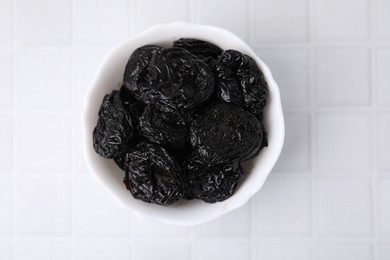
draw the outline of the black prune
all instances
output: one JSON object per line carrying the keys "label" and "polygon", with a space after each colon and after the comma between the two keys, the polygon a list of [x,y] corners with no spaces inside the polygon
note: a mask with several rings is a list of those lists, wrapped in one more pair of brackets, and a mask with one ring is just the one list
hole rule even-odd
{"label": "black prune", "polygon": [[126,170],[126,165],[128,161],[127,157],[127,153],[124,151],[120,153],[116,155],[117,156],[113,158],[113,159],[117,166],[124,171]]}
{"label": "black prune", "polygon": [[131,145],[133,134],[133,129],[131,117],[125,108],[120,97],[119,91],[115,90],[111,94],[107,94],[104,98],[98,113],[99,118],[93,132],[93,145],[96,152],[105,158],[114,158],[122,151],[127,149]]}
{"label": "black prune", "polygon": [[149,79],[151,88],[160,94],[159,99],[156,105],[160,107],[174,107],[178,109],[190,110],[203,102],[209,98],[213,92],[214,88],[214,76],[208,65],[183,48],[167,48],[154,54],[150,63],[149,70]]}
{"label": "black prune", "polygon": [[212,106],[204,111],[199,113],[197,117],[191,122],[190,129],[190,141],[193,148],[194,155],[204,162],[217,164],[216,163],[232,162],[238,160],[246,160],[258,154],[262,140],[262,134],[261,125],[257,118],[253,115],[241,108],[230,105],[226,104],[217,104]]}
{"label": "black prune", "polygon": [[215,45],[209,42],[197,39],[189,38],[181,38],[173,42],[173,47],[177,47],[186,49],[187,50],[209,65],[212,69],[213,68],[216,62],[218,57],[223,51],[222,49]]}
{"label": "black prune", "polygon": [[182,177],[182,169],[180,165],[165,149],[160,146],[145,142],[141,142],[132,149],[128,154],[128,161],[126,167],[126,174],[124,182],[134,198],[148,202],[166,206],[172,204],[183,197],[184,191]]}
{"label": "black prune", "polygon": [[257,116],[262,112],[266,104],[268,89],[267,83],[262,72],[257,66],[255,61],[250,57],[235,50],[227,50],[222,53],[217,62],[215,67],[216,75],[216,91],[217,95],[221,101],[233,104],[242,107],[251,113]]}
{"label": "black prune", "polygon": [[125,69],[122,86],[127,92],[137,100],[144,103],[149,103],[155,100],[159,94],[153,91],[150,87],[149,75],[148,71],[150,62],[154,54],[161,52],[162,49],[163,48],[155,45],[145,45],[135,50],[130,57],[126,66]]}
{"label": "black prune", "polygon": [[136,129],[138,125],[139,119],[141,116],[146,106],[146,104],[140,102],[135,99],[127,93],[126,89],[123,85],[120,90],[120,96],[123,102],[124,106],[130,114],[131,116],[134,129]]}
{"label": "black prune", "polygon": [[164,112],[159,109],[153,104],[149,104],[145,109],[142,115],[139,120],[139,130],[141,134],[145,137],[151,142],[170,147],[174,149],[182,149],[188,141],[189,132],[186,121],[179,111],[172,112]]}
{"label": "black prune", "polygon": [[213,203],[225,200],[232,196],[239,181],[243,175],[239,162],[234,162],[223,164],[208,164],[194,158],[191,158],[185,169],[185,180],[189,189],[188,194],[193,197],[204,201],[208,203]]}
{"label": "black prune", "polygon": [[187,200],[197,198],[209,203],[213,203],[225,200],[232,196],[243,175],[240,163],[257,155],[261,148],[267,145],[267,137],[263,121],[263,113],[268,93],[268,86],[263,74],[252,58],[234,50],[224,51],[217,46],[205,41],[189,38],[182,38],[175,41],[172,48],[164,48],[154,45],[145,45],[135,50],[128,61],[125,70],[121,89],[105,96],[99,111],[99,118],[93,133],[93,145],[96,152],[106,158],[111,158],[125,173],[123,182],[134,198],[161,205],[170,205],[182,198]]}

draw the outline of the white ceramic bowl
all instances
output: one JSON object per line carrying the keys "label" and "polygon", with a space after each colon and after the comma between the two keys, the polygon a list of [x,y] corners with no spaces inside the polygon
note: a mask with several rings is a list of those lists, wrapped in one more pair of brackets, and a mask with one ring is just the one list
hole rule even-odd
{"label": "white ceramic bowl", "polygon": [[[255,193],[259,191],[268,175],[279,157],[284,141],[284,122],[278,86],[275,82],[268,67],[243,40],[229,31],[219,28],[208,26],[177,22],[169,24],[157,25],[137,35],[124,40],[112,49],[103,60],[87,93],[84,108],[83,121],[84,149],[89,169],[97,179],[119,204],[142,217],[161,221],[166,223],[189,226],[206,222],[212,220],[244,205]],[[265,127],[268,134],[268,147],[264,148],[257,157],[247,162],[243,163],[243,167],[247,174],[245,178],[237,188],[235,194],[230,198],[222,202],[212,204],[208,204],[200,200],[185,201],[181,200],[172,206],[164,207],[134,199],[123,183],[123,173],[112,160],[104,159],[94,152],[92,141],[92,133],[98,118],[98,111],[104,95],[115,89],[120,89],[124,69],[129,57],[136,48],[148,44],[154,44],[167,47],[171,46],[173,41],[182,37],[195,38],[208,41],[217,45],[223,49],[234,49],[253,57],[265,75],[269,88],[269,99],[264,113]]]}

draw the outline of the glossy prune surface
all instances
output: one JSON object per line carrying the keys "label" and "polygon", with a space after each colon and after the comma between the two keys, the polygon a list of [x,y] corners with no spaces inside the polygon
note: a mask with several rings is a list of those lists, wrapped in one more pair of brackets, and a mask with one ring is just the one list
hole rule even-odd
{"label": "glossy prune surface", "polygon": [[156,105],[165,108],[173,107],[177,109],[181,109],[188,110],[192,109],[208,99],[214,91],[214,76],[209,66],[201,60],[186,50],[181,48],[166,48],[159,52],[154,54],[150,62],[149,71],[149,79],[151,88],[159,94],[159,100],[156,99]]}
{"label": "glossy prune surface", "polygon": [[171,205],[180,199],[199,199],[209,203],[224,201],[232,196],[244,174],[239,163],[257,155],[262,148],[268,145],[263,117],[263,113],[268,93],[267,84],[262,73],[252,58],[234,50],[224,51],[217,46],[205,41],[189,38],[180,38],[173,43],[173,47],[165,48],[154,45],[145,45],[135,50],[131,55],[125,68],[122,85],[119,91],[115,90],[105,96],[99,111],[97,124],[93,132],[93,145],[96,152],[105,158],[113,159],[120,169],[124,171],[124,184],[135,199],[166,206]]}
{"label": "glossy prune surface", "polygon": [[119,91],[113,90],[111,94],[107,94],[104,98],[99,110],[97,124],[93,132],[93,147],[98,154],[105,158],[114,158],[124,150],[128,149],[131,144],[134,130],[132,124],[131,116],[126,109],[120,97]]}
{"label": "glossy prune surface", "polygon": [[137,100],[143,103],[149,103],[153,101],[158,98],[158,93],[154,92],[150,85],[149,76],[149,66],[153,55],[162,51],[162,47],[154,45],[146,45],[136,49],[132,54],[129,59],[125,68],[123,79],[122,87],[131,96]]}
{"label": "glossy prune surface", "polygon": [[197,39],[191,38],[181,38],[173,42],[173,47],[177,47],[185,49],[193,54],[198,58],[202,60],[206,63],[212,68],[213,68],[219,56],[223,51],[222,49],[215,45],[209,42]]}
{"label": "glossy prune surface", "polygon": [[159,109],[153,104],[149,104],[144,110],[142,115],[139,119],[139,126],[138,128],[142,136],[146,138],[151,142],[176,149],[181,149],[185,146],[188,141],[189,131],[185,118],[179,111],[164,112]]}
{"label": "glossy prune surface", "polygon": [[262,140],[261,124],[256,117],[243,109],[227,104],[216,104],[198,114],[196,118],[191,122],[190,129],[190,140],[194,155],[204,162],[211,163],[221,163],[246,160],[251,158],[259,152]]}
{"label": "glossy prune surface", "polygon": [[235,50],[226,50],[219,57],[215,67],[216,75],[216,90],[218,98],[222,101],[242,107],[254,115],[258,116],[263,110],[266,104],[268,92],[268,86],[263,74],[257,66],[255,61],[250,57]]}
{"label": "glossy prune surface", "polygon": [[186,166],[185,178],[188,184],[190,195],[195,198],[200,199],[208,203],[213,203],[225,200],[232,196],[239,181],[243,175],[240,165],[237,161],[231,163],[221,164],[209,164],[195,158],[192,158]]}
{"label": "glossy prune surface", "polygon": [[142,200],[146,202],[151,202],[165,206],[172,204],[183,197],[184,191],[182,177],[182,169],[180,165],[165,149],[160,146],[145,142],[141,142],[132,149],[128,154],[128,160],[126,166],[126,174],[124,182],[134,198]]}

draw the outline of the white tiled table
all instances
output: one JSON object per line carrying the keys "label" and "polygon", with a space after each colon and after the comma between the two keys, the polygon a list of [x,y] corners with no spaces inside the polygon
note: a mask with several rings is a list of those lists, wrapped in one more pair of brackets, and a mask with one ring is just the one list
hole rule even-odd
{"label": "white tiled table", "polygon": [[[390,0],[384,0],[206,0],[95,0],[0,0],[0,260],[31,260],[179,259],[344,260],[390,260]],[[271,68],[281,90],[286,118],[286,141],[281,157],[263,188],[246,206],[210,223],[190,228],[176,227],[140,219],[116,205],[89,173],[82,156],[80,117],[84,94],[100,61],[110,47],[122,39],[157,23],[164,23],[177,20],[203,23],[225,27],[242,37]]]}

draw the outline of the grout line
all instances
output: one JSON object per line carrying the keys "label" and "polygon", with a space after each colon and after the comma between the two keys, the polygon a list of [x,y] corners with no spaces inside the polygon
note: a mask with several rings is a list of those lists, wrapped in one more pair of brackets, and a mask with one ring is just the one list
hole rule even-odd
{"label": "grout line", "polygon": [[[315,40],[310,38],[309,42],[297,43],[285,43],[281,42],[267,43],[259,43],[255,42],[254,47],[254,48],[275,49],[286,49],[307,48],[313,47],[327,49],[349,49],[353,48],[357,49],[364,48],[370,48],[371,46],[371,42],[359,43],[354,43],[344,42],[346,43],[338,42],[315,42]],[[382,43],[377,45],[384,48],[388,48],[390,47],[390,43],[384,44],[386,43]]]}
{"label": "grout line", "polygon": [[134,219],[136,216],[132,213],[129,212],[130,220],[130,237],[132,248],[130,255],[131,253],[131,259],[134,260],[136,259],[136,252],[137,244],[137,240],[139,240],[139,238],[136,238],[135,235],[135,229],[134,231],[135,223]]}
{"label": "grout line", "polygon": [[138,28],[139,26],[137,22],[136,16],[137,2],[139,0],[130,0],[130,10],[131,24],[132,34],[140,32]]}
{"label": "grout line", "polygon": [[248,23],[248,29],[249,33],[248,42],[249,46],[255,50],[256,49],[255,46],[259,44],[256,43],[256,39],[255,35],[257,23],[255,14],[256,6],[254,0],[248,0],[248,10],[249,8],[248,18],[249,22]]}
{"label": "grout line", "polygon": [[190,14],[191,22],[195,23],[199,23],[198,14],[198,10],[196,2],[196,0],[189,0],[190,4],[191,12]]}
{"label": "grout line", "polygon": [[376,68],[377,64],[376,57],[376,21],[377,1],[370,1],[370,38],[371,42],[370,55],[370,66],[371,102],[372,106],[374,109],[371,115],[371,160],[372,171],[373,173],[371,184],[372,191],[371,194],[371,204],[372,209],[371,212],[372,234],[374,238],[373,249],[373,255],[374,259],[379,259],[379,242],[378,244],[379,230],[379,183],[377,161],[377,152],[378,138],[376,134],[377,132],[378,113],[377,106],[377,89]]}
{"label": "grout line", "polygon": [[[310,87],[308,89],[310,114],[309,120],[311,129],[310,142],[311,146],[310,147],[311,160],[310,161],[310,169],[312,173],[316,173],[317,167],[317,144],[316,146],[317,126],[318,123],[317,118],[316,99],[315,72],[315,47],[316,42],[315,37],[315,6],[316,2],[308,0],[307,1],[309,12],[309,63],[310,67],[309,74],[308,84]],[[318,210],[317,206],[318,196],[318,175],[312,174],[311,181],[311,198],[310,202],[311,210],[311,240],[312,244],[311,249],[311,259],[316,260],[318,257]]]}
{"label": "grout line", "polygon": [[[71,222],[70,231],[70,237],[71,241],[70,244],[70,253],[71,259],[75,259],[76,251],[76,238],[75,225],[76,221],[75,202],[75,191],[76,187],[75,176],[75,167],[73,158],[74,150],[73,152],[75,140],[74,134],[75,122],[74,117],[74,113],[71,113],[70,121],[71,125],[71,135],[70,152],[71,150],[70,159],[70,167],[71,173],[70,179],[71,183],[70,206],[70,224]],[[72,11],[71,44],[71,89],[72,97],[77,97],[76,86],[75,74],[75,70],[76,54],[74,48],[76,45],[76,34],[77,18],[76,14],[77,10],[76,5],[76,0],[72,0],[71,5]],[[71,104],[71,112],[73,112],[76,106],[77,99],[72,99]]]}
{"label": "grout line", "polygon": [[249,204],[250,202],[250,258],[253,260],[257,259],[256,258],[256,251],[257,247],[256,238],[256,214],[255,207],[256,209],[255,200],[256,196],[254,196],[250,199]]}
{"label": "grout line", "polygon": [[128,28],[129,32],[129,35],[133,35],[135,31],[134,20],[134,9],[135,7],[134,0],[129,0],[128,3],[128,14],[130,18],[128,22],[129,24]]}
{"label": "grout line", "polygon": [[13,259],[16,255],[16,241],[18,237],[17,230],[17,196],[18,166],[17,162],[18,154],[18,139],[19,125],[18,121],[19,107],[18,109],[19,102],[18,98],[19,88],[18,70],[19,66],[19,53],[18,24],[18,5],[19,1],[15,0],[13,5],[14,17],[14,36],[14,45],[13,70],[13,82],[14,86],[13,91],[13,141],[13,167],[12,190],[12,206],[11,204],[12,212],[11,214],[12,218],[12,240],[11,244],[12,250],[11,250]]}
{"label": "grout line", "polygon": [[193,258],[195,250],[194,246],[194,242],[196,241],[195,235],[195,231],[194,230],[196,226],[192,226],[190,227],[189,228],[189,235],[188,239],[189,243],[190,257]]}
{"label": "grout line", "polygon": [[245,40],[250,47],[251,47],[255,46],[253,45],[251,39],[253,38],[251,34],[252,30],[249,28],[251,28],[250,23],[251,23],[251,19],[253,18],[251,14],[251,9],[252,5],[251,4],[251,0],[246,0],[245,3],[246,7],[245,11],[246,15],[246,26],[245,30],[246,38]]}

